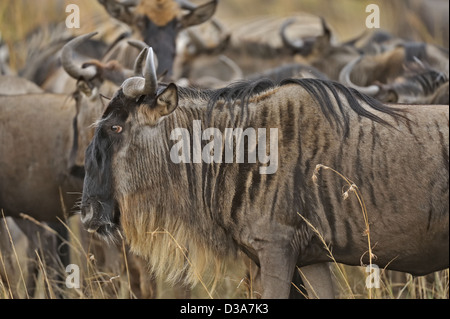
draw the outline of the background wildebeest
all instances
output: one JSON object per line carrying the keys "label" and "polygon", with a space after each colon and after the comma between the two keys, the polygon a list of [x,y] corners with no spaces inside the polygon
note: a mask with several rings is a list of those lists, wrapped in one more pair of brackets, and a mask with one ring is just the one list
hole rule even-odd
{"label": "background wildebeest", "polygon": [[[448,34],[448,0],[402,0],[398,1],[376,0],[381,10],[381,29],[365,29],[365,4],[357,0],[341,2],[307,1],[274,1],[261,3],[257,0],[228,0],[219,2],[213,18],[200,25],[184,29],[176,39],[176,58],[172,78],[178,86],[189,83],[209,89],[224,85],[229,79],[270,77],[276,82],[286,77],[322,77],[311,64],[314,59],[318,66],[325,57],[311,55],[307,60],[295,49],[296,44],[314,45],[327,38],[324,26],[330,31],[330,41],[322,41],[324,54],[331,48],[343,47],[340,67],[334,67],[331,59],[327,59],[328,66],[335,71],[334,79],[338,81],[339,68],[347,66],[363,54],[362,61],[350,69],[349,81],[342,83],[365,91],[365,87],[378,86],[381,91],[374,97],[382,101],[424,103],[448,103]],[[143,38],[137,25],[123,23],[112,17],[99,1],[79,0],[74,2],[80,7],[81,29],[68,29],[64,21],[68,14],[64,9],[67,4],[62,0],[23,1],[5,0],[0,3],[0,30],[2,37],[0,44],[0,70],[9,74],[18,74],[34,81],[45,90],[64,92],[69,96],[76,89],[75,97],[82,100],[97,97],[97,92],[111,98],[107,85],[97,86],[102,77],[115,70],[108,57],[116,53],[120,63],[128,63],[130,68],[138,51],[132,48],[122,51],[129,44],[122,39],[132,37]],[[367,276],[363,267],[351,267],[340,265],[330,265],[334,273],[337,295],[344,298],[361,297],[407,298],[448,297],[448,269],[425,277],[434,279],[426,283],[425,278],[406,275],[399,286],[391,280],[392,271],[381,271],[381,289],[365,289],[362,284]],[[88,269],[82,269],[82,289],[77,291],[64,289],[64,297],[99,297],[91,288],[95,286],[102,291],[100,297],[134,297],[125,286],[133,286],[133,271],[130,263],[126,274],[126,263],[121,264],[122,270],[108,270],[99,266],[102,262],[102,254],[96,251],[87,262],[76,247],[77,239],[70,239],[71,254],[80,257],[74,261],[80,265],[88,264]],[[242,279],[241,274],[247,269],[237,260],[233,260],[233,269],[217,287],[214,296],[254,297],[261,293],[253,266],[247,262],[250,277]],[[97,78],[66,81],[69,77],[61,67],[60,50],[71,38],[97,30],[98,36],[85,41],[72,51],[71,58],[76,66],[86,63],[80,70],[96,68],[99,73]],[[128,16],[155,16],[149,5],[150,1],[128,0],[109,1],[109,6]],[[199,6],[206,4],[207,0],[178,1],[179,6],[173,5],[168,12],[181,18]],[[70,164],[72,177],[82,176],[84,151],[81,146]],[[26,88],[27,84],[15,84],[18,78],[10,78],[0,86],[8,94]],[[437,52],[444,55],[444,67],[436,67],[435,61],[426,60]],[[167,297],[169,289],[158,286],[157,297]],[[194,296],[204,297],[202,286],[194,290]],[[76,230],[78,226],[73,224],[79,216],[72,216],[69,227]],[[0,283],[0,296],[11,296]],[[46,267],[49,274],[52,267],[42,258]],[[113,50],[121,40],[120,50]],[[150,43],[157,50],[157,40]],[[414,64],[423,65],[422,69],[414,68]],[[116,77],[116,85],[124,80]],[[171,1],[157,1],[163,5]],[[116,264],[108,258],[108,265]],[[292,286],[302,287],[296,281]],[[118,88],[114,84],[111,93]],[[79,145],[87,144],[80,140]],[[40,247],[43,252],[48,248]]]}
{"label": "background wildebeest", "polygon": [[366,87],[362,87],[354,84],[350,79],[351,71],[353,67],[361,58],[357,58],[344,67],[340,75],[340,82],[348,86],[359,90],[359,91],[374,97],[383,102],[390,103],[421,104],[449,104],[448,94],[445,93],[445,88],[448,87],[448,75],[444,72],[440,72],[420,66],[417,66],[418,69],[401,76],[396,77],[391,83],[385,84],[377,81],[373,84]]}
{"label": "background wildebeest", "polygon": [[[205,22],[212,17],[215,12],[218,1],[214,0],[200,6],[190,5],[187,1],[165,0],[149,0],[121,2],[109,0],[98,0],[111,16],[129,25],[133,32],[134,38],[141,40],[155,48],[159,61],[157,70],[159,75],[166,76],[170,78],[173,72],[173,65],[176,54],[176,39],[178,34],[182,29]],[[124,49],[121,42],[107,54],[108,59],[115,59],[121,61],[122,64],[131,68],[136,55],[132,54],[126,45]],[[187,14],[183,13],[182,10],[189,10]]]}
{"label": "background wildebeest", "polygon": [[11,75],[2,75],[0,78],[0,95],[14,95],[30,93],[43,93],[44,91],[38,86],[34,83],[23,78]]}
{"label": "background wildebeest", "polygon": [[[111,72],[106,72],[99,63],[94,66],[90,65],[85,68],[77,67],[74,63],[63,59],[63,64],[71,75],[80,80],[74,98],[64,94],[39,93],[5,96],[0,97],[2,117],[0,124],[3,129],[0,160],[1,165],[0,204],[6,215],[18,216],[20,212],[30,212],[33,217],[42,221],[56,221],[57,217],[64,218],[64,210],[70,211],[73,207],[78,195],[72,193],[82,189],[82,177],[71,174],[77,163],[83,165],[84,150],[92,134],[89,127],[102,112],[103,105],[99,90],[108,95],[118,87],[108,81]],[[74,40],[65,46],[67,50],[94,34],[89,34]],[[117,68],[113,78],[126,79],[125,69]],[[82,159],[76,158],[79,152]]]}
{"label": "background wildebeest", "polygon": [[[28,94],[0,96],[2,118],[0,125],[6,132],[0,137],[2,141],[0,161],[1,165],[0,174],[0,206],[5,215],[15,217],[21,228],[29,237],[32,247],[36,247],[38,234],[51,244],[48,234],[31,222],[19,220],[21,213],[29,214],[39,221],[47,221],[60,232],[63,238],[67,239],[65,228],[58,220],[67,221],[68,215],[72,214],[82,189],[84,152],[92,136],[92,124],[101,113],[104,107],[100,92],[110,96],[118,87],[113,81],[124,81],[131,73],[116,63],[103,64],[98,61],[91,61],[82,68],[72,61],[72,53],[75,48],[95,34],[91,33],[74,39],[65,45],[62,51],[62,64],[68,74],[78,80],[73,95],[41,93],[30,93],[36,91],[33,86]],[[23,79],[12,78],[13,83],[10,79],[9,87],[14,83],[29,84]],[[63,265],[69,264],[67,250],[63,259]],[[59,262],[46,263],[56,269]],[[33,296],[32,285],[27,284],[30,295]],[[56,248],[51,255],[49,250],[44,256],[55,256]],[[97,262],[101,263],[101,255],[97,253]],[[137,66],[143,61],[139,58],[136,62]],[[9,93],[21,93],[17,89]],[[30,258],[35,255],[33,249]],[[134,291],[140,296],[140,291]]]}
{"label": "background wildebeest", "polygon": [[[371,249],[380,267],[422,275],[448,267],[449,220],[448,175],[449,160],[448,107],[442,106],[391,108],[337,83],[310,79],[287,79],[276,85],[269,81],[245,82],[214,91],[201,91],[179,88],[173,84],[158,86],[151,50],[146,61],[145,78],[135,77],[126,80],[109,104],[97,126],[94,137],[86,152],[85,176],[82,200],[82,221],[86,228],[113,242],[122,233],[133,251],[147,258],[154,272],[174,281],[184,279],[194,284],[208,267],[217,273],[222,268],[221,260],[242,250],[260,266],[264,298],[287,298],[295,266],[316,269],[330,260],[319,233],[338,262],[355,265],[371,260],[366,253]],[[277,129],[278,134],[276,159],[279,168],[274,174],[264,175],[259,171],[261,163],[225,163],[224,151],[229,140],[214,141],[214,161],[195,163],[189,160],[176,164],[171,157],[171,148],[175,145],[173,131],[182,128],[194,136],[194,121],[199,121],[202,128],[218,128],[222,133],[227,128]],[[323,163],[331,166],[353,179],[362,194],[370,223],[370,237],[375,246],[368,248],[364,233],[367,229],[357,199],[343,199],[341,177],[322,172],[314,181],[316,165]],[[259,139],[245,144],[245,153],[269,142]],[[182,249],[166,249],[171,241],[175,241]],[[211,136],[203,135],[201,148],[211,141]],[[194,140],[181,136],[181,142],[196,144]],[[325,271],[313,280],[321,283]],[[309,221],[319,232],[314,232],[305,221]],[[412,159],[409,155],[412,149],[417,154]]]}

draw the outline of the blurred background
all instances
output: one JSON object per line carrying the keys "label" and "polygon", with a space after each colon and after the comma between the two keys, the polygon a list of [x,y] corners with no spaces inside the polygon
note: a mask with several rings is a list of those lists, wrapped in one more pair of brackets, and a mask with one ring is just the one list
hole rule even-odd
{"label": "blurred background", "polygon": [[[449,48],[449,0],[443,0],[333,0],[221,0],[215,16],[229,29],[246,23],[262,16],[283,17],[303,12],[318,16],[324,17],[339,42],[348,40],[359,35],[366,29],[365,21],[369,13],[365,12],[366,6],[373,3],[380,6],[380,28],[390,32],[395,36],[416,41],[439,45],[445,48]],[[23,44],[38,29],[50,24],[63,23],[68,15],[64,10],[69,3],[77,4],[80,9],[80,29],[67,29],[66,31],[75,35],[98,30],[102,34],[117,24],[97,1],[87,0],[1,0],[0,5],[0,32],[2,40],[8,45],[10,52],[10,64],[13,69],[19,69],[23,66],[26,54]],[[207,1],[192,0],[196,5]]]}

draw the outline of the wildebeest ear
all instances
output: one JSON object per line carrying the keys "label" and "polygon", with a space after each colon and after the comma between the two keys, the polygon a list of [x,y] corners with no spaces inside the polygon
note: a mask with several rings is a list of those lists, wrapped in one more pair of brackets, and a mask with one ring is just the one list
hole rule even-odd
{"label": "wildebeest ear", "polygon": [[143,124],[152,126],[157,124],[159,119],[163,117],[168,115],[174,111],[178,105],[178,90],[175,84],[171,83],[159,94],[157,96],[153,106],[151,106],[145,103],[141,105],[138,109],[137,119]]}
{"label": "wildebeest ear", "polygon": [[203,23],[210,19],[214,14],[217,6],[218,0],[213,0],[213,1],[197,7],[189,13],[181,18],[180,23],[182,28],[185,28]]}
{"label": "wildebeest ear", "polygon": [[326,22],[324,18],[322,17],[320,17],[322,29],[323,29],[323,34],[322,36],[328,40],[330,40],[332,35],[331,32],[331,31]]}
{"label": "wildebeest ear", "polygon": [[164,91],[157,96],[156,103],[156,109],[160,116],[165,116],[171,113],[175,110],[178,105],[178,92],[176,84],[170,83]]}
{"label": "wildebeest ear", "polygon": [[399,99],[397,92],[395,90],[389,89],[387,93],[386,102],[391,103],[398,103],[398,99]]}

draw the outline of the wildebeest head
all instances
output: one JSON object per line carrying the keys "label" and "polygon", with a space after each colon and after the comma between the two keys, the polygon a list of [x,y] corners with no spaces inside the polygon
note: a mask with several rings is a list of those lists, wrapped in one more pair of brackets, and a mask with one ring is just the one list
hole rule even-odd
{"label": "wildebeest head", "polygon": [[[137,36],[146,43],[154,48],[155,53],[159,58],[159,62],[157,71],[159,75],[167,72],[168,76],[172,75],[172,70],[176,52],[176,39],[179,32],[185,28],[203,23],[212,17],[217,6],[218,0],[214,0],[199,6],[195,6],[185,1],[165,0],[124,1],[120,2],[104,0],[99,0],[111,16],[129,25]],[[183,13],[182,10],[188,10],[187,14]]]}
{"label": "wildebeest head", "polygon": [[94,36],[96,32],[80,36],[70,41],[63,47],[61,57],[62,65],[65,71],[73,78],[77,80],[76,89],[73,94],[76,104],[76,114],[73,125],[75,136],[71,154],[69,168],[72,174],[82,177],[83,171],[85,149],[89,143],[93,136],[93,130],[89,128],[94,121],[99,118],[104,110],[104,102],[102,96],[110,97],[113,94],[124,80],[135,74],[140,73],[140,67],[148,49],[143,48],[135,64],[135,70],[130,70],[125,68],[115,60],[104,63],[97,60],[93,60],[86,62],[80,67],[72,59],[73,52],[76,48],[87,40]]}
{"label": "wildebeest head", "polygon": [[433,104],[433,99],[436,93],[441,86],[448,82],[448,78],[444,73],[433,70],[426,70],[416,74],[410,74],[396,78],[392,83],[385,84],[379,83],[380,92],[374,97],[383,102],[411,104]]}
{"label": "wildebeest head", "polygon": [[294,40],[289,39],[286,34],[286,29],[295,22],[295,19],[289,19],[285,21],[282,25],[280,29],[280,35],[284,45],[288,48],[292,50],[293,53],[301,55],[305,57],[322,55],[331,47],[330,43],[331,37],[331,31],[328,27],[324,19],[320,17],[323,33],[316,37],[311,36],[307,37],[301,38]]}
{"label": "wildebeest head", "polygon": [[85,158],[85,176],[81,207],[82,221],[85,227],[91,232],[95,232],[106,239],[113,240],[118,236],[119,214],[114,196],[112,164],[113,154],[117,154],[119,146],[127,139],[130,113],[140,121],[144,121],[149,125],[155,125],[160,118],[174,111],[178,103],[177,87],[173,84],[168,85],[163,91],[157,94],[157,82],[153,51],[150,47],[145,66],[144,77],[132,77],[124,81],[121,88],[115,95],[107,107],[101,119],[97,124],[94,136],[86,151]]}

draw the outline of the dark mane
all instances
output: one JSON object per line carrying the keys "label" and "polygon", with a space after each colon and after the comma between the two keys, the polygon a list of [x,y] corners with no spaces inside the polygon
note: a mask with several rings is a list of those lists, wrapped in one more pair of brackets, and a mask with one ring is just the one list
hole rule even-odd
{"label": "dark mane", "polygon": [[[347,132],[349,120],[348,115],[345,111],[342,103],[342,99],[339,95],[340,92],[347,102],[349,107],[358,115],[369,119],[373,121],[384,125],[391,126],[390,124],[373,113],[361,104],[363,102],[372,109],[379,112],[387,114],[395,118],[399,118],[406,119],[401,110],[396,108],[387,106],[379,101],[352,88],[349,88],[337,82],[314,79],[287,79],[280,82],[280,86],[288,84],[296,84],[302,86],[311,96],[315,97],[324,115],[331,124],[336,123]],[[336,111],[334,106],[333,99],[337,105],[341,116]],[[333,97],[328,93],[327,89],[330,91]]]}
{"label": "dark mane", "polygon": [[[231,107],[238,105],[244,112],[248,106],[250,99],[256,95],[272,88],[279,87],[290,84],[295,84],[300,86],[306,90],[311,96],[315,98],[323,113],[331,125],[337,124],[338,128],[343,129],[345,135],[348,130],[349,117],[344,108],[342,95],[344,97],[349,107],[360,116],[365,117],[371,120],[384,125],[391,126],[390,124],[373,113],[367,107],[380,112],[388,114],[395,118],[405,118],[401,110],[387,106],[373,98],[363,94],[356,90],[345,86],[339,83],[332,81],[308,78],[302,79],[296,79],[292,78],[276,83],[269,79],[261,79],[250,81],[241,81],[235,82],[223,88],[212,90],[199,90],[191,88],[180,88],[180,97],[195,96],[207,100],[209,113],[221,102]],[[363,104],[367,105],[365,108]],[[337,105],[339,112],[336,108]]]}

